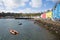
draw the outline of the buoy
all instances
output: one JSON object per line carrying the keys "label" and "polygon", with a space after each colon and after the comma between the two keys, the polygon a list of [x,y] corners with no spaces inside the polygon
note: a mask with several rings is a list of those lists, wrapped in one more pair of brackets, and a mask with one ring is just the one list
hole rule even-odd
{"label": "buoy", "polygon": [[13,35],[17,35],[19,33],[15,30],[10,30],[10,33]]}

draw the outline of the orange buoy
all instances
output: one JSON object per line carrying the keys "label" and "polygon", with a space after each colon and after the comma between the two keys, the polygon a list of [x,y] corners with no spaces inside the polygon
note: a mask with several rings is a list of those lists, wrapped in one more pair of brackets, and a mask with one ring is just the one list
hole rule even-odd
{"label": "orange buoy", "polygon": [[10,30],[10,33],[13,35],[17,35],[19,33],[15,30]]}

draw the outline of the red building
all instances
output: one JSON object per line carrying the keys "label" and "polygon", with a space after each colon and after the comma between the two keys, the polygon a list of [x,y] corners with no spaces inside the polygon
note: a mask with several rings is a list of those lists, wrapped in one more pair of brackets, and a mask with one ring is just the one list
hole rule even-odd
{"label": "red building", "polygon": [[41,16],[41,18],[45,19],[46,17],[46,13],[43,13]]}

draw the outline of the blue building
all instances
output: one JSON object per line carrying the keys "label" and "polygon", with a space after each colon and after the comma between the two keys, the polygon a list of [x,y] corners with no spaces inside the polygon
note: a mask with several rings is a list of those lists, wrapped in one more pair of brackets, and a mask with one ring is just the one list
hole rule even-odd
{"label": "blue building", "polygon": [[52,16],[53,14],[53,19],[56,20],[60,20],[60,3],[57,3],[54,8],[52,12],[53,12]]}

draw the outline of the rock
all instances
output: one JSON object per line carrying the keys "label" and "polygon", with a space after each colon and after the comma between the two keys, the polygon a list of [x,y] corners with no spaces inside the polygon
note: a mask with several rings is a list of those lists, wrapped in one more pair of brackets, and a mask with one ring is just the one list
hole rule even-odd
{"label": "rock", "polygon": [[58,33],[58,31],[54,31],[57,33]]}

